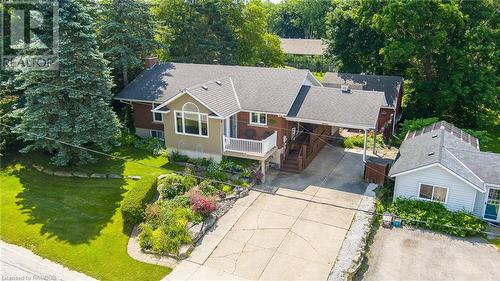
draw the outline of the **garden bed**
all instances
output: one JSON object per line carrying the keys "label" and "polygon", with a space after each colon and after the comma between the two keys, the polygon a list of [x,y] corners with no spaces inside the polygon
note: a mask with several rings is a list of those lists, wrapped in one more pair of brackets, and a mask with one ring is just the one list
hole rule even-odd
{"label": "garden bed", "polygon": [[218,181],[241,185],[245,182],[251,182],[258,175],[260,167],[257,161],[252,160],[235,158],[229,157],[225,157],[218,163],[206,158],[189,158],[188,156],[173,152],[171,156],[171,161],[177,165],[186,167],[193,172],[195,176],[209,178]]}
{"label": "garden bed", "polygon": [[[159,195],[158,199],[147,206],[144,215],[144,221],[138,226],[140,248],[144,253],[154,255],[162,255],[178,259],[185,259],[193,249],[195,244],[215,223],[218,219],[231,209],[238,198],[248,195],[249,182],[243,178],[237,178],[239,184],[234,184],[225,178],[209,179],[201,180],[189,167],[181,174],[175,173],[160,175],[157,179],[157,188]],[[218,165],[215,175],[224,173]],[[208,167],[205,173],[210,173]],[[222,181],[224,179],[229,181]]]}

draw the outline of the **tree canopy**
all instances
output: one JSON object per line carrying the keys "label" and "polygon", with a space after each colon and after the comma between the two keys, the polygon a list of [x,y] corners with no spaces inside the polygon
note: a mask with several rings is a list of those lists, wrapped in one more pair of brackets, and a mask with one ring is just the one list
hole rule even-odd
{"label": "tree canopy", "polygon": [[476,1],[404,0],[359,1],[335,2],[335,8],[328,16],[328,53],[336,58],[340,71],[351,72],[364,72],[377,74],[402,75],[406,80],[406,117],[413,118],[436,116],[453,122],[459,126],[474,127],[498,118],[499,107],[498,90],[498,76],[499,53],[495,44],[499,42],[498,17],[498,2],[486,0]]}
{"label": "tree canopy", "polygon": [[253,0],[246,4],[240,1],[224,0],[204,0],[196,1],[166,0],[156,0],[153,11],[158,22],[163,28],[164,32],[157,38],[163,42],[169,41],[169,50],[168,55],[172,60],[180,62],[233,64],[252,65],[262,62],[266,65],[273,66],[281,65],[283,60],[278,38],[268,32],[267,19],[267,13],[260,0]]}
{"label": "tree canopy", "polygon": [[115,75],[121,74],[121,81],[124,85],[128,84],[128,71],[142,66],[142,59],[147,56],[151,55],[153,50],[157,45],[154,40],[154,35],[155,27],[149,5],[141,0],[108,0],[100,2],[100,11],[98,29],[98,41],[105,58],[109,61]]}
{"label": "tree canopy", "polygon": [[270,14],[269,20],[270,30],[281,37],[288,38],[324,38],[326,34],[325,18],[332,4],[330,0],[285,0],[276,4],[268,3],[267,8]]}

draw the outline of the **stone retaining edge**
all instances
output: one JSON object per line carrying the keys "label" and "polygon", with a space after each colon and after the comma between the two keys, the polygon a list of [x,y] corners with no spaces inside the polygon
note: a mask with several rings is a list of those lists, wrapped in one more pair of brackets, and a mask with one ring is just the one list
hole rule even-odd
{"label": "stone retaining edge", "polygon": [[374,218],[375,204],[375,194],[373,190],[378,186],[372,183],[368,185],[367,189],[360,202],[348,232],[347,233],[334,265],[328,277],[328,281],[351,280],[360,267],[365,256],[366,247],[372,224]]}

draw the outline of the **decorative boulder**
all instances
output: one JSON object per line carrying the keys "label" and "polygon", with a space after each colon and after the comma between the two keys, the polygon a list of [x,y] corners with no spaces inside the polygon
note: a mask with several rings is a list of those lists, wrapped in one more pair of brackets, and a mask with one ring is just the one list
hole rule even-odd
{"label": "decorative boulder", "polygon": [[203,221],[202,228],[202,233],[204,233],[214,225],[217,219],[216,215],[213,213],[212,213]]}
{"label": "decorative boulder", "polygon": [[241,198],[246,196],[249,195],[249,189],[244,189],[238,193],[238,197]]}
{"label": "decorative boulder", "polygon": [[53,175],[54,173],[55,172],[49,169],[45,169],[44,168],[43,173],[50,175]]}
{"label": "decorative boulder", "polygon": [[168,176],[170,174],[161,174],[163,175],[159,175],[157,178],[157,180],[160,180]]}
{"label": "decorative boulder", "polygon": [[85,178],[89,178],[89,175],[85,173],[81,172],[73,172],[72,175],[76,177]]}
{"label": "decorative boulder", "polygon": [[194,225],[188,228],[189,233],[193,243],[195,243],[201,238],[202,234],[203,223],[199,223],[199,224]]}
{"label": "decorative boulder", "polygon": [[42,172],[44,168],[44,167],[40,165],[34,164],[32,165],[37,171]]}
{"label": "decorative boulder", "polygon": [[106,174],[105,174],[94,173],[89,176],[92,178],[106,178]]}
{"label": "decorative boulder", "polygon": [[55,171],[54,174],[55,176],[66,177],[70,177],[73,175],[69,172],[61,171]]}
{"label": "decorative boulder", "polygon": [[186,259],[192,251],[194,248],[195,247],[191,244],[184,244],[179,247],[178,255],[179,259]]}

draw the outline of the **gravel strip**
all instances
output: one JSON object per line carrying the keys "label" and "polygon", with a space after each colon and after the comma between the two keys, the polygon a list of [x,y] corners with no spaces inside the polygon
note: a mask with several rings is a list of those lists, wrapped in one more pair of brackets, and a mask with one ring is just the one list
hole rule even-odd
{"label": "gravel strip", "polygon": [[366,191],[361,200],[349,230],[345,238],[333,268],[332,269],[328,278],[328,281],[348,280],[352,279],[353,274],[357,271],[363,259],[367,240],[371,227],[373,217],[373,213],[375,210],[375,195],[373,191],[377,186],[376,184],[369,184]]}

